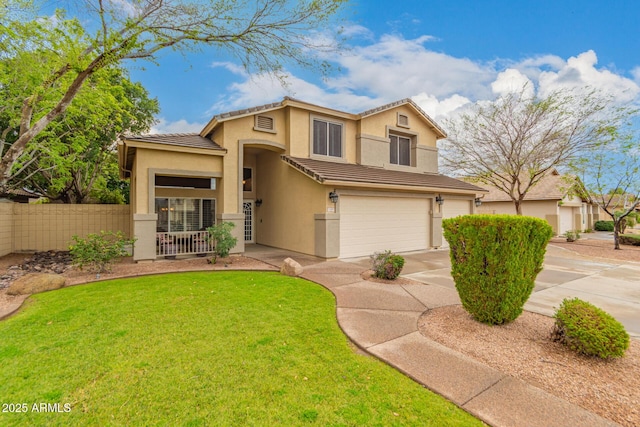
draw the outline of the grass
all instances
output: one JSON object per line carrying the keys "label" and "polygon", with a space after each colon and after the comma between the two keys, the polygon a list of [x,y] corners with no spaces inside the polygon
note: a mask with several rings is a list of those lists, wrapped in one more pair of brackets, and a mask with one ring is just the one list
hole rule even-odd
{"label": "grass", "polygon": [[[0,425],[174,425],[195,426],[214,425],[285,426],[300,425],[422,425],[481,425],[480,421],[381,362],[356,353],[338,327],[335,317],[335,298],[325,289],[307,281],[264,272],[210,272],[174,274],[113,281],[68,288],[32,296],[20,313],[0,323],[0,402],[6,411],[8,404],[27,404],[27,413],[0,413]],[[70,404],[70,412],[34,412],[33,404],[58,403],[60,411]]]}

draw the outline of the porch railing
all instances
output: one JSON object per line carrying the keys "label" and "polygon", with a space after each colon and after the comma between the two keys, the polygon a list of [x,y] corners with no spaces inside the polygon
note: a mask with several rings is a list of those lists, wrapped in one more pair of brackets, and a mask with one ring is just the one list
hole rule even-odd
{"label": "porch railing", "polygon": [[208,232],[204,231],[193,231],[189,232],[160,232],[156,233],[156,256],[173,257],[179,255],[203,255],[213,251],[213,246],[211,241],[208,237]]}

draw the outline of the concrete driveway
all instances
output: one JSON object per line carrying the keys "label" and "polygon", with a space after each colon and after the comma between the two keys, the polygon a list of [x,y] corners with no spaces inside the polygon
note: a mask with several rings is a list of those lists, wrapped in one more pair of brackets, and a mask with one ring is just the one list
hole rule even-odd
{"label": "concrete driveway", "polygon": [[[535,289],[525,306],[526,310],[546,315],[552,316],[564,298],[572,298],[576,297],[589,302],[606,311],[622,323],[633,338],[640,339],[640,263],[593,259],[585,257],[579,257],[561,248],[548,245],[543,270],[537,277]],[[403,254],[406,261],[402,276],[427,284],[441,286],[457,294],[451,274],[449,255],[448,250],[429,251]],[[364,258],[359,260],[349,260],[363,266],[370,266],[369,260]]]}

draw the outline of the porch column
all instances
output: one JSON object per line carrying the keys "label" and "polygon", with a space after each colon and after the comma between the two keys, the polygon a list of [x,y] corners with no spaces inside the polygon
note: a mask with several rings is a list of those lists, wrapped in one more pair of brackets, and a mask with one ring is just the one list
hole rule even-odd
{"label": "porch column", "polygon": [[222,221],[227,222],[232,222],[235,226],[231,232],[232,236],[237,239],[237,243],[235,247],[231,249],[230,254],[245,253],[244,226],[244,222],[245,214],[226,213],[222,213],[217,215],[218,222]]}
{"label": "porch column", "polygon": [[314,218],[315,220],[315,255],[324,258],[337,258],[340,254],[340,214],[334,213],[325,213],[321,214],[315,214]]}
{"label": "porch column", "polygon": [[134,243],[133,260],[137,262],[142,261],[150,261],[156,259],[156,234],[157,214],[133,214],[133,235],[136,240]]}

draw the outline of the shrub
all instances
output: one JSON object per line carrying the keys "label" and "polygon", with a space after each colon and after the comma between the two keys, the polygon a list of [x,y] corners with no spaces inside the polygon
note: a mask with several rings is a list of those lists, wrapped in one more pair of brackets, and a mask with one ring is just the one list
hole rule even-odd
{"label": "shrub", "polygon": [[614,223],[613,221],[609,221],[599,220],[594,223],[594,229],[597,231],[608,231],[613,232],[614,230]]}
{"label": "shrub", "polygon": [[511,322],[522,313],[523,307],[533,290],[536,276],[542,269],[546,245],[553,235],[553,230],[546,221],[531,217],[508,215],[467,215],[443,221],[444,235],[450,246],[450,256],[452,264],[452,275],[463,306],[476,320],[489,324],[501,324]]}
{"label": "shrub", "polygon": [[382,252],[377,252],[371,255],[372,264],[372,268],[374,271],[374,276],[382,279],[393,280],[398,277],[404,265],[405,261],[402,256],[394,254],[389,250]]}
{"label": "shrub", "polygon": [[99,234],[88,234],[86,239],[82,239],[75,235],[73,237],[74,244],[70,245],[69,249],[73,260],[73,264],[82,270],[87,265],[92,272],[100,273],[111,270],[111,265],[117,258],[129,255],[125,247],[133,244],[136,239],[126,239],[123,233],[119,230],[117,233],[101,231]]}
{"label": "shrub", "polygon": [[235,224],[231,222],[221,222],[208,228],[209,238],[214,242],[214,249],[211,262],[215,265],[218,257],[225,258],[229,255],[230,250],[237,244],[237,239],[231,235],[231,231],[235,226]]}
{"label": "shrub", "polygon": [[573,299],[564,299],[554,316],[556,320],[552,333],[552,340],[563,343],[572,350],[582,354],[595,356],[605,359],[623,356],[630,343],[630,338],[623,325],[603,310],[587,302],[575,298]]}
{"label": "shrub", "polygon": [[568,230],[570,231],[566,231],[564,235],[565,236],[567,241],[570,242],[572,242],[580,239],[581,236],[580,235],[579,230]]}
{"label": "shrub", "polygon": [[618,236],[619,242],[621,244],[627,245],[640,246],[640,235],[628,234],[624,235]]}

